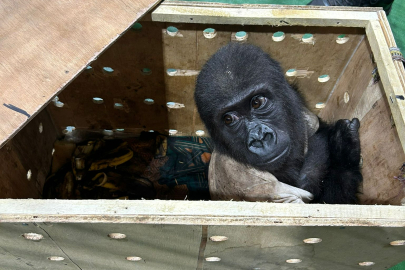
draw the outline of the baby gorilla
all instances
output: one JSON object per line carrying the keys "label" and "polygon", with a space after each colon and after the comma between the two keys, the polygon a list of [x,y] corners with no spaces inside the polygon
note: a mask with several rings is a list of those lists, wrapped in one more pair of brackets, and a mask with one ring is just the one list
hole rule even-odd
{"label": "baby gorilla", "polygon": [[311,192],[314,196],[314,203],[349,204],[357,203],[358,187],[362,180],[359,164],[360,160],[360,144],[358,131],[360,124],[358,119],[338,121],[332,125],[319,121],[319,129],[307,139],[305,115],[307,109],[299,93],[288,84],[278,63],[256,46],[244,44],[230,43],[214,54],[203,67],[197,79],[195,95],[196,104],[200,115],[214,142],[216,151],[229,156],[242,163],[271,173],[280,181]]}

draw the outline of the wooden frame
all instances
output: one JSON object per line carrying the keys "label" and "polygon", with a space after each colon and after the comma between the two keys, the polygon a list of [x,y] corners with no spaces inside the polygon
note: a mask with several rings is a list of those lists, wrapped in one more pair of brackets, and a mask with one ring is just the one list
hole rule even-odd
{"label": "wooden frame", "polygon": [[396,206],[337,205],[315,204],[282,204],[259,202],[207,201],[184,201],[146,200],[138,201],[106,200],[0,200],[0,222],[27,222],[78,223],[130,223],[155,224],[204,225],[229,225],[278,226],[368,226],[405,227],[405,207]]}
{"label": "wooden frame", "polygon": [[[262,225],[292,226],[296,225],[317,226],[405,226],[404,208],[392,206],[314,205],[293,205],[239,202],[135,201],[67,201],[45,200],[0,200],[0,222],[72,222],[133,223],[169,224]],[[331,26],[364,27],[377,62],[382,81],[399,134],[405,134],[405,102],[395,98],[399,95],[404,95],[404,70],[402,64],[393,62],[389,50],[395,44],[384,14],[380,9],[338,8],[324,8],[289,6],[281,6],[273,7],[254,5],[195,4],[174,2],[168,2],[159,6],[152,14],[152,20],[191,23],[246,24],[304,25]],[[44,88],[36,89],[44,97],[32,103],[28,113],[33,116],[67,84],[93,59],[119,36],[115,34],[124,32],[142,13],[126,17],[126,23],[115,26],[109,37],[102,40],[104,46],[91,48],[73,68],[68,78],[61,76],[56,83]],[[14,124],[2,130],[0,142],[2,144],[11,138],[28,120],[19,117]],[[405,137],[401,136],[402,147],[405,151]],[[4,119],[8,114],[1,114]],[[152,7],[155,1],[147,6]],[[14,72],[19,71],[16,66]],[[20,95],[26,90],[22,89]],[[38,84],[40,80],[32,84]]]}

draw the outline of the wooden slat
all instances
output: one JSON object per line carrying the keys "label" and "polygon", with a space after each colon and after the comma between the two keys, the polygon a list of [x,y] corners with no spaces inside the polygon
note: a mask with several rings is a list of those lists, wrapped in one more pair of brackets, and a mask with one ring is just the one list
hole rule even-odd
{"label": "wooden slat", "polygon": [[270,225],[277,226],[368,226],[405,227],[405,207],[397,206],[339,205],[315,204],[281,204],[261,202],[208,201],[177,201],[155,200],[128,201],[120,200],[0,200],[0,222],[57,222],[80,223],[128,223],[161,224],[208,225],[245,225],[266,226]]}
{"label": "wooden slat", "polygon": [[391,110],[396,126],[402,146],[402,148],[405,152],[405,101],[396,98],[396,96],[405,96],[405,90],[398,73],[397,67],[393,60],[389,50],[389,46],[385,37],[381,26],[381,22],[376,20],[377,21],[370,21],[366,29],[367,36],[377,64],[378,70]]}
{"label": "wooden slat", "polygon": [[368,24],[369,20],[376,20],[378,17],[376,11],[382,9],[368,8],[317,7],[311,6],[293,6],[271,5],[240,5],[208,3],[195,3],[176,1],[166,1],[155,10],[152,14],[152,20],[157,21],[188,23],[227,24],[242,24],[286,26],[296,25],[311,26],[336,26],[359,27],[364,27]]}
{"label": "wooden slat", "polygon": [[0,120],[0,147],[15,134],[47,104],[53,96],[59,92],[90,62],[111,44],[142,15],[160,1],[158,0],[117,0],[100,2],[95,0],[87,1],[74,0],[70,1],[55,1],[50,3],[39,0],[28,1],[20,0],[5,0],[0,3],[0,15],[3,19],[0,28],[1,45],[0,52],[1,63],[0,68]]}

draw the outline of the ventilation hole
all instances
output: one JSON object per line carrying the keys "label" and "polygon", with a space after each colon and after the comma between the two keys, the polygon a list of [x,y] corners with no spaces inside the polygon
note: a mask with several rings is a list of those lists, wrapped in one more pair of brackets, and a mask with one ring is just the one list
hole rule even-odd
{"label": "ventilation hole", "polygon": [[150,105],[154,104],[154,100],[149,98],[145,98],[147,99],[144,99],[144,103],[148,105]]}
{"label": "ventilation hole", "polygon": [[104,134],[102,135],[108,136],[112,136],[114,134],[113,130],[104,129],[102,133]]}
{"label": "ventilation hole", "polygon": [[131,261],[140,261],[143,259],[141,257],[133,256],[129,256],[131,257],[126,257],[126,260]]}
{"label": "ventilation hole", "polygon": [[184,104],[173,102],[167,102],[166,105],[168,108],[173,109],[177,109],[184,108],[185,106]]}
{"label": "ventilation hole", "polygon": [[142,68],[141,73],[144,75],[148,75],[152,74],[152,70],[149,68]]}
{"label": "ventilation hole", "polygon": [[210,239],[211,241],[216,242],[220,242],[228,240],[228,237],[224,236],[211,236]]}
{"label": "ventilation hole", "polygon": [[64,103],[59,101],[55,101],[57,102],[54,102],[54,105],[59,108],[60,108],[64,107]]}
{"label": "ventilation hole", "polygon": [[174,129],[170,129],[169,131],[169,135],[175,135],[179,132],[178,131]]}
{"label": "ventilation hole", "polygon": [[42,133],[43,131],[43,126],[42,121],[39,125],[39,133]]}
{"label": "ventilation hole", "polygon": [[402,95],[396,95],[396,98],[400,100],[405,100],[405,97]]}
{"label": "ventilation hole", "polygon": [[340,35],[339,35],[336,40],[336,43],[341,44],[343,44],[349,41],[349,37],[348,37],[344,34]]}
{"label": "ventilation hole", "polygon": [[202,130],[198,130],[195,132],[197,136],[204,136],[205,134],[206,133]]}
{"label": "ventilation hole", "polygon": [[95,97],[93,99],[93,103],[98,104],[103,104],[104,102],[103,98]]}
{"label": "ventilation hole", "polygon": [[48,257],[48,260],[53,261],[63,261],[64,259],[64,257],[56,256],[55,256]]}
{"label": "ventilation hole", "polygon": [[278,42],[283,41],[285,38],[285,33],[283,32],[279,31],[275,33],[274,33],[272,37],[273,41]]}
{"label": "ventilation hole", "polygon": [[324,83],[322,82],[326,82],[330,80],[330,76],[326,74],[322,75],[318,77],[318,81]]}
{"label": "ventilation hole", "polygon": [[320,102],[316,104],[315,107],[315,108],[320,109],[325,108],[326,104],[322,102]]}
{"label": "ventilation hole", "polygon": [[38,241],[42,239],[43,239],[43,235],[35,233],[24,233],[23,236],[26,240]]}
{"label": "ventilation hole", "polygon": [[167,69],[167,73],[169,76],[173,76],[177,73],[177,69]]}
{"label": "ventilation hole", "polygon": [[285,261],[288,263],[295,264],[297,263],[301,263],[303,261],[300,259],[289,259]]}
{"label": "ventilation hole", "polygon": [[178,29],[177,28],[173,26],[169,26],[167,29],[167,34],[171,36],[176,36],[178,32]]}
{"label": "ventilation hole", "polygon": [[121,103],[114,103],[114,108],[117,109],[122,110],[124,107],[125,106]]}
{"label": "ventilation hole", "polygon": [[204,30],[203,33],[204,37],[208,39],[210,39],[214,38],[217,34],[216,30],[212,28],[208,28]]}
{"label": "ventilation hole", "polygon": [[114,69],[110,67],[103,67],[103,71],[107,72],[108,73],[113,73],[114,71]]}
{"label": "ventilation hole", "polygon": [[349,94],[350,93],[346,92],[344,94],[344,102],[347,103],[349,102],[350,98]]}
{"label": "ventilation hole", "polygon": [[390,98],[391,103],[394,103],[394,100],[391,95]]}
{"label": "ventilation hole", "polygon": [[67,126],[63,131],[64,134],[70,133],[74,131],[76,128],[73,126]]}
{"label": "ventilation hole", "polygon": [[142,28],[142,24],[138,22],[137,22],[133,24],[131,28],[132,29],[138,31],[140,31]]}
{"label": "ventilation hole", "polygon": [[288,71],[287,69],[286,76],[292,77],[290,76],[296,76],[297,74],[297,70],[295,69],[289,69]]}
{"label": "ventilation hole", "polygon": [[322,239],[320,238],[306,238],[308,239],[304,239],[303,242],[309,244],[314,244],[322,242]]}
{"label": "ventilation hole", "polygon": [[208,262],[216,262],[221,261],[221,258],[217,257],[208,257],[204,259]]}
{"label": "ventilation hole", "polygon": [[372,266],[376,264],[373,262],[361,262],[360,261],[359,266]]}
{"label": "ventilation hole", "polygon": [[27,175],[27,180],[30,181],[32,177],[32,173],[31,170],[28,170]]}
{"label": "ventilation hole", "polygon": [[121,233],[110,233],[108,236],[112,239],[125,239],[126,237],[126,235]]}
{"label": "ventilation hole", "polygon": [[405,245],[405,240],[398,240],[390,242],[390,245],[395,246],[401,246]]}
{"label": "ventilation hole", "polygon": [[301,42],[308,43],[312,43],[314,38],[312,34],[308,33],[307,33],[303,35],[301,40],[303,41]]}
{"label": "ventilation hole", "polygon": [[57,97],[56,95],[52,101],[56,107],[62,108],[64,105],[64,103],[59,101],[58,95]]}
{"label": "ventilation hole", "polygon": [[236,33],[235,34],[235,39],[239,41],[242,41],[247,39],[248,35],[245,31],[240,31]]}

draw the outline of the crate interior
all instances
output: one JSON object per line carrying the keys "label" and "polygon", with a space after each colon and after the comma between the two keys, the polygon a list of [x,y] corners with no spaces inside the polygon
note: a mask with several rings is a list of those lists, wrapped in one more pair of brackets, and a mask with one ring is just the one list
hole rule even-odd
{"label": "crate interior", "polygon": [[[194,105],[193,94],[196,75],[207,59],[221,47],[230,42],[248,42],[259,46],[280,62],[284,70],[295,69],[299,71],[299,76],[287,77],[288,81],[298,85],[312,111],[327,121],[357,117],[362,121],[360,130],[363,164],[363,191],[360,196],[362,204],[389,204],[398,205],[405,196],[402,184],[396,178],[405,158],[381,83],[375,82],[372,73],[376,66],[364,30],[360,28],[325,27],[286,27],[158,23],[145,18],[137,23],[92,63],[58,95],[58,99],[52,102],[0,150],[0,198],[41,198],[43,186],[50,172],[54,142],[64,137],[67,127],[74,127],[78,137],[90,130],[103,134],[105,130],[133,136],[137,136],[143,131],[153,130],[168,135],[170,130],[176,130],[175,136],[195,136],[205,130]],[[272,36],[277,31],[285,32],[285,39],[280,42],[273,41]],[[215,38],[206,38],[202,32],[208,28],[216,29]],[[237,41],[234,34],[239,31],[246,31],[248,40]],[[313,34],[313,43],[302,42],[302,36],[307,33]],[[168,108],[167,102],[185,105],[180,108]],[[326,82],[319,82],[318,77],[327,74],[331,78]],[[174,36],[166,30],[170,25],[178,29]],[[343,45],[336,42],[342,35],[349,39]],[[153,99],[153,104],[149,101],[144,99]],[[206,132],[202,137],[208,137]]]}

